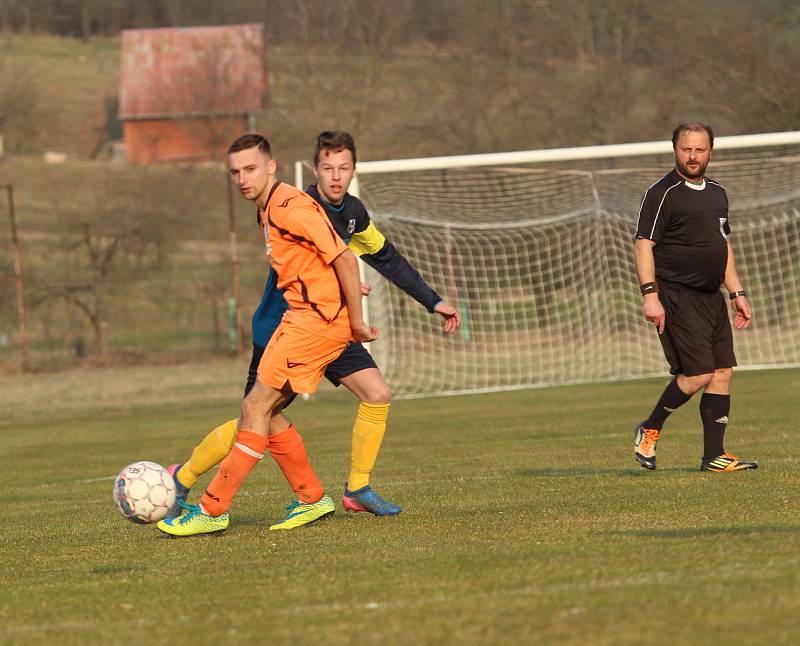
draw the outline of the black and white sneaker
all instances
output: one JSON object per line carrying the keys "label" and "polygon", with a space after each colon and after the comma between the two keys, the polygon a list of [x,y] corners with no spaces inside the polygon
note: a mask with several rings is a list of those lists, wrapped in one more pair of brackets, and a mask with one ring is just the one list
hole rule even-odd
{"label": "black and white sneaker", "polygon": [[640,465],[649,470],[656,470],[656,445],[660,435],[660,430],[644,428],[641,423],[635,428],[634,439],[635,456]]}

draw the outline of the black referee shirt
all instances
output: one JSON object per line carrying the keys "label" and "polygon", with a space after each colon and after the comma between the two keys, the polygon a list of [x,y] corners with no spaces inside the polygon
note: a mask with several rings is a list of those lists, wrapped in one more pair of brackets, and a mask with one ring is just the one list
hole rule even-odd
{"label": "black referee shirt", "polygon": [[650,239],[656,243],[653,249],[656,279],[679,284],[701,291],[712,292],[719,289],[724,279],[728,253],[727,236],[730,232],[728,217],[728,200],[724,187],[709,178],[705,178],[702,184],[693,184],[684,180],[674,169],[649,188],[643,198],[637,223],[636,238]]}

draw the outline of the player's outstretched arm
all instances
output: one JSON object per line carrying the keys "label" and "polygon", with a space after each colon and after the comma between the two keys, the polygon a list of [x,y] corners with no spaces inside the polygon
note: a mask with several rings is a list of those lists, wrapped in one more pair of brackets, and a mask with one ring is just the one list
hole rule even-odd
{"label": "player's outstretched arm", "polygon": [[444,318],[444,332],[451,333],[460,327],[461,319],[460,314],[456,308],[441,299],[437,293],[428,285],[411,263],[387,240],[381,250],[374,254],[365,254],[361,256],[364,261],[390,281],[425,307],[428,311],[437,313]]}
{"label": "player's outstretched arm", "polygon": [[733,250],[729,242],[728,245],[728,255],[724,280],[724,285],[730,294],[740,294],[733,299],[732,303],[734,310],[734,327],[737,329],[744,329],[750,326],[752,315],[751,306],[745,293],[735,265]]}
{"label": "player's outstretched arm", "polygon": [[[635,240],[634,248],[635,264],[640,286],[655,282],[655,263],[653,253],[655,241],[644,238],[639,238]],[[659,334],[663,333],[665,326],[665,312],[656,290],[643,295],[643,312],[647,321],[657,326]]]}
{"label": "player's outstretched arm", "polygon": [[360,229],[354,233],[348,244],[351,250],[361,258],[367,264],[399,288],[423,305],[429,312],[433,312],[436,304],[442,300],[436,292],[430,288],[419,273],[391,242],[387,240],[370,219],[365,208],[361,218]]}
{"label": "player's outstretched arm", "polygon": [[460,313],[451,305],[445,302],[425,281],[419,273],[391,242],[387,240],[370,220],[365,210],[362,218],[366,226],[354,234],[349,244],[350,248],[356,253],[371,267],[421,304],[430,312],[435,312],[443,316],[445,332],[451,333],[460,327]]}
{"label": "player's outstretched arm", "polygon": [[425,281],[419,273],[391,242],[384,240],[381,248],[373,252],[360,254],[361,259],[367,264],[400,289],[419,302],[430,312],[434,312],[434,306],[442,299]]}
{"label": "player's outstretched arm", "polygon": [[361,301],[361,283],[359,279],[357,260],[354,254],[347,249],[337,257],[332,263],[342,290],[351,324],[354,340],[360,342],[368,342],[376,339],[378,335],[377,328],[371,327],[364,322]]}
{"label": "player's outstretched arm", "polygon": [[444,320],[444,331],[447,333],[451,333],[455,331],[460,327],[461,319],[459,311],[454,307],[448,303],[441,301],[434,306],[434,311],[442,316]]}

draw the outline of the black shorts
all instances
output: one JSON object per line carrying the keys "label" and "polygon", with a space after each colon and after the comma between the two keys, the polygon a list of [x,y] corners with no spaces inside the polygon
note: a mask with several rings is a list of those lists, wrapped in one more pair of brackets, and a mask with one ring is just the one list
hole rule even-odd
{"label": "black shorts", "polygon": [[[335,386],[339,387],[341,379],[355,373],[368,368],[378,368],[371,355],[360,343],[350,342],[340,356],[327,366],[324,376]],[[258,367],[265,348],[258,346],[254,344],[252,357],[248,372],[247,382],[245,387],[244,396],[246,397],[256,383]],[[293,401],[293,397],[284,405],[284,409]]]}
{"label": "black shorts", "polygon": [[712,373],[717,369],[737,366],[733,347],[733,336],[725,298],[719,290],[711,293],[702,292],[659,280],[659,297],[666,313],[665,330],[659,337],[672,374],[690,376]]}
{"label": "black shorts", "polygon": [[339,387],[341,379],[362,370],[370,368],[378,368],[372,357],[361,343],[354,342],[350,342],[340,356],[328,365],[324,375],[334,386]]}

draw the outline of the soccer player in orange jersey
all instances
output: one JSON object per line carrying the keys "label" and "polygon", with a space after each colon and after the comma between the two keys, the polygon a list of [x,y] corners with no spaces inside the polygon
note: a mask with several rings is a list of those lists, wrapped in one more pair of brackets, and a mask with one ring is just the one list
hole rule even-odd
{"label": "soccer player in orange jersey", "polygon": [[[451,333],[460,327],[459,311],[440,297],[394,245],[381,234],[362,201],[347,192],[356,170],[356,147],[352,135],[343,131],[323,131],[318,135],[314,153],[316,183],[307,187],[306,192],[321,206],[334,229],[352,251],[385,278],[425,307],[428,312],[442,317],[444,332]],[[387,426],[391,396],[391,391],[377,365],[361,343],[351,342],[342,354],[326,368],[325,377],[336,386],[343,385],[360,400],[352,432],[351,466],[341,499],[344,510],[386,516],[398,515],[403,508],[380,496],[370,484],[370,475],[376,461]],[[213,428],[193,450],[189,460],[169,467],[177,488],[176,507],[170,515],[178,515],[197,479],[224,459],[234,444],[239,420],[233,419]],[[262,354],[287,308],[283,295],[277,288],[274,270],[269,271],[261,302],[252,318],[253,350],[245,391],[245,396],[257,380],[257,370]],[[291,481],[296,499],[289,505],[284,519],[270,526],[270,530],[293,529],[317,520],[319,509],[308,510],[309,504],[318,499],[319,484],[309,487],[307,480]],[[283,465],[302,443],[291,421],[283,413],[272,416],[268,448],[272,458],[287,472]],[[368,293],[368,286],[363,285],[361,290]]]}
{"label": "soccer player in orange jersey", "polygon": [[[261,358],[256,384],[243,400],[236,442],[198,504],[188,505],[183,515],[159,522],[158,529],[173,535],[185,536],[225,530],[229,524],[228,511],[240,486],[268,449],[271,419],[294,393],[313,393],[328,364],[338,357],[351,340],[365,342],[377,339],[377,330],[364,323],[361,306],[361,291],[356,258],[336,233],[319,205],[305,193],[277,180],[275,163],[267,140],[262,135],[244,135],[231,144],[228,151],[228,163],[232,179],[243,195],[258,205],[260,223],[264,230],[269,259],[289,308]],[[320,498],[313,507],[326,513],[334,512],[333,501],[321,489],[302,449],[295,464],[280,464],[287,478],[304,478],[313,486],[318,486]]]}

